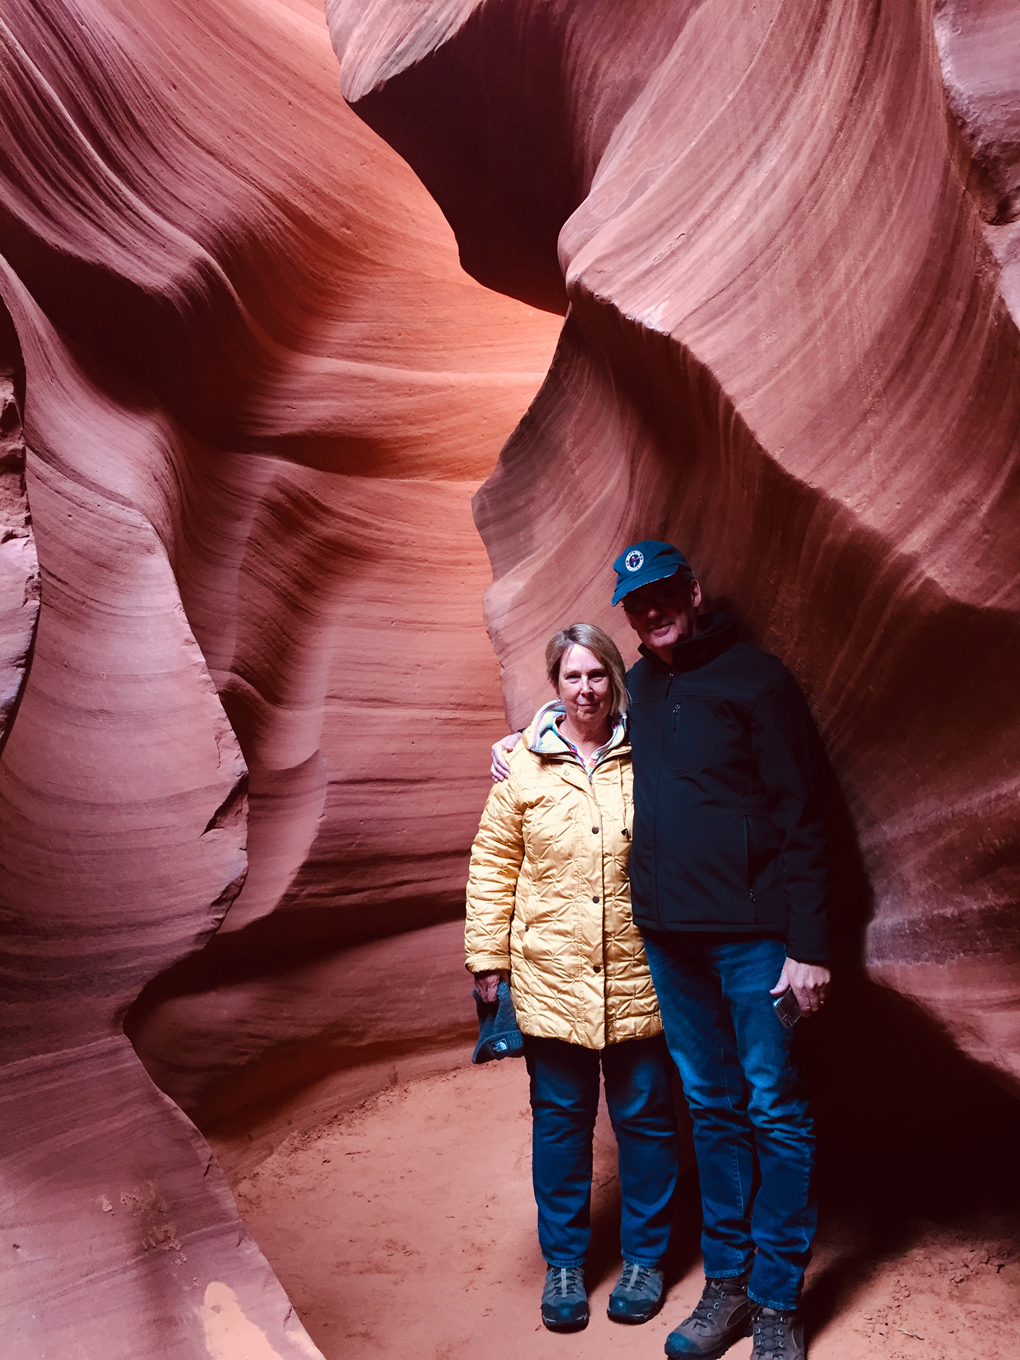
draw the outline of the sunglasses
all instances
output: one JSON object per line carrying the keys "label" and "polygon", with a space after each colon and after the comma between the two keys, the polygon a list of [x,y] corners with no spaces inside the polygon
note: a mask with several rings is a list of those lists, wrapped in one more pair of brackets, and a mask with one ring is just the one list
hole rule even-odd
{"label": "sunglasses", "polygon": [[679,583],[671,581],[662,585],[652,584],[642,587],[624,597],[622,602],[626,614],[637,616],[645,614],[653,608],[669,608],[688,604],[690,586],[688,582]]}

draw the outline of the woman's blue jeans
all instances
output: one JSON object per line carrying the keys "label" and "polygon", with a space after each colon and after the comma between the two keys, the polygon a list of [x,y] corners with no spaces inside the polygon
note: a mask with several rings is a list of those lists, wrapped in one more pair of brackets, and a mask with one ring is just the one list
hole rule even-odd
{"label": "woman's blue jeans", "polygon": [[[813,1126],[793,1047],[794,1031],[785,1028],[774,1013],[770,989],[779,981],[786,950],[780,941],[678,932],[645,935],[645,947],[671,1053],[679,1069],[691,1114],[702,1196],[704,1269],[708,1278],[733,1278],[752,1267],[748,1292],[752,1300],[778,1310],[796,1308],[816,1226]],[[761,1180],[756,1195],[753,1190],[756,1160]]]}
{"label": "woman's blue jeans", "polygon": [[672,1066],[663,1036],[625,1041],[597,1051],[560,1040],[524,1035],[525,1055],[530,1078],[533,1119],[533,1178],[541,1251],[549,1266],[583,1266],[590,1242],[590,1211],[594,1129],[598,1108],[601,1070],[604,1075],[607,1103],[617,1142],[621,1198],[621,1246],[625,1259],[657,1267],[667,1248],[678,1165],[678,1134],[671,1084]]}

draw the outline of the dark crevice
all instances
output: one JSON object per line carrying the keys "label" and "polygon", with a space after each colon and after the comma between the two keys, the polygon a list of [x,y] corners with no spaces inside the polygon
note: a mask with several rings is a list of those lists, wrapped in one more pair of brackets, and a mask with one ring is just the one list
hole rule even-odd
{"label": "dark crevice", "polygon": [[[0,546],[19,540],[30,540],[34,559],[34,534],[26,480],[26,453],[22,417],[25,399],[25,367],[19,340],[13,321],[6,307],[0,301],[0,517]],[[22,607],[34,610],[30,635],[24,654],[0,659],[20,673],[17,690],[4,709],[0,706],[0,758],[13,729],[26,689],[34,658],[37,637],[41,586],[37,561],[35,567],[25,579]],[[4,607],[10,611],[10,601]]]}

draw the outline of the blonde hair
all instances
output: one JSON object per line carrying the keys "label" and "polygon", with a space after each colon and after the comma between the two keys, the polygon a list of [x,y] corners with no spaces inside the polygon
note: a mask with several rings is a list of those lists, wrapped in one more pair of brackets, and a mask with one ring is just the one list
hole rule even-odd
{"label": "blonde hair", "polygon": [[621,654],[612,638],[598,626],[586,623],[574,623],[554,634],[546,647],[546,664],[548,676],[554,687],[558,687],[560,668],[563,656],[571,646],[581,646],[590,651],[606,669],[610,682],[611,699],[610,712],[613,719],[623,716],[627,712],[628,698],[625,680],[625,668]]}

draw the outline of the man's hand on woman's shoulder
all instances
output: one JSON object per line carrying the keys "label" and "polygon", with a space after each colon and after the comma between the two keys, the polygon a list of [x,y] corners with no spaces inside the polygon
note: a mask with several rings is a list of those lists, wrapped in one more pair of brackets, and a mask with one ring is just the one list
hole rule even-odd
{"label": "man's hand on woman's shoulder", "polygon": [[506,736],[493,744],[491,751],[492,761],[491,759],[490,774],[494,783],[500,782],[509,776],[510,771],[507,758],[521,739],[521,733],[514,733]]}

